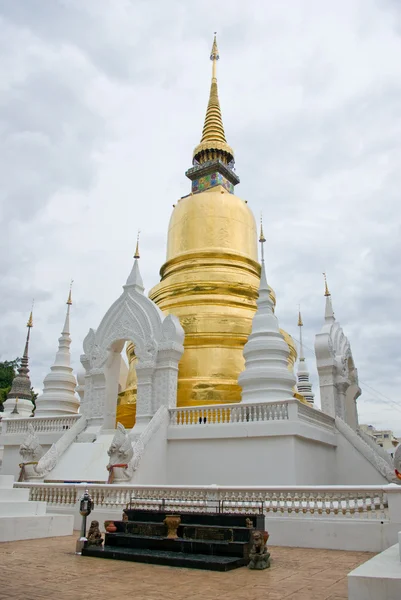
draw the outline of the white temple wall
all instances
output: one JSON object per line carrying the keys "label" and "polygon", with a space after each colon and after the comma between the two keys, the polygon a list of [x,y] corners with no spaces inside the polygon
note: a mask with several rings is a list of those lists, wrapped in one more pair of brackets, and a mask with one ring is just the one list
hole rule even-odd
{"label": "white temple wall", "polygon": [[309,439],[295,438],[295,451],[294,456],[295,470],[297,474],[295,485],[333,485],[337,483],[336,474],[337,474],[335,448]]}
{"label": "white temple wall", "polygon": [[167,457],[168,473],[168,485],[207,485],[211,484],[224,485],[281,485],[288,483],[294,475],[293,448],[293,440],[287,437],[259,438],[169,440]]}
{"label": "white temple wall", "polygon": [[341,433],[337,433],[336,463],[337,465],[337,479],[334,483],[341,485],[356,485],[360,484],[367,485],[381,485],[389,483],[373,466]]}
{"label": "white temple wall", "polygon": [[[341,433],[334,435],[335,443],[330,443],[331,436],[322,441],[293,436],[227,437],[205,437],[169,438],[167,449],[167,484],[172,485],[207,485],[211,484],[228,485],[380,485],[389,483],[361,453],[356,450]],[[158,483],[154,478],[150,483]]]}
{"label": "white temple wall", "polygon": [[168,485],[207,485],[211,484],[228,485],[313,485],[335,484],[335,451],[333,446],[310,440],[306,440],[292,436],[274,436],[249,438],[169,440],[167,457]]}
{"label": "white temple wall", "polygon": [[335,519],[309,518],[302,519],[286,517],[282,518],[268,514],[265,520],[266,528],[270,535],[268,544],[289,547],[321,548],[338,550],[379,552],[394,544],[397,539],[397,533],[401,526],[400,520],[396,522],[382,522],[378,520],[369,521],[365,520]]}
{"label": "white temple wall", "polygon": [[138,484],[156,484],[165,485],[168,483],[167,478],[168,471],[167,464],[167,436],[168,420],[166,419],[152,437],[146,445],[145,450],[138,467],[131,482],[129,483]]}

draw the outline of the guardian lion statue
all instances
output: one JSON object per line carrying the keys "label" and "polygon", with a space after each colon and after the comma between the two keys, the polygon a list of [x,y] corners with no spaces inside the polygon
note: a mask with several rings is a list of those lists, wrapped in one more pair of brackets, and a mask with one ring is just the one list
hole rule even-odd
{"label": "guardian lion statue", "polygon": [[31,423],[28,423],[28,433],[25,439],[21,445],[19,451],[22,461],[19,465],[21,470],[20,469],[19,481],[29,481],[39,479],[41,479],[41,475],[37,468],[38,463],[40,459],[44,454],[44,450],[40,444],[39,440]]}
{"label": "guardian lion statue", "polygon": [[108,483],[118,483],[125,482],[132,478],[132,465],[129,465],[133,458],[134,454],[131,440],[124,426],[120,423],[118,423],[116,432],[108,451],[108,454],[110,458],[107,468],[109,474]]}

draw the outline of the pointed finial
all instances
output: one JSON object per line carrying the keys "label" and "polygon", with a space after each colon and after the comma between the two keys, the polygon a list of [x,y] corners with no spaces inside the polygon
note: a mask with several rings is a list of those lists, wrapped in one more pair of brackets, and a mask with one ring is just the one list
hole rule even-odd
{"label": "pointed finial", "polygon": [[303,326],[303,323],[300,309],[300,305],[298,305],[299,310],[298,319],[298,326],[301,327]]}
{"label": "pointed finial", "polygon": [[34,299],[32,301],[32,306],[29,318],[27,324],[28,329],[33,327],[33,315]]}
{"label": "pointed finial", "polygon": [[261,212],[260,223],[260,233],[259,240],[261,248],[261,259],[263,263],[264,261],[264,247],[263,245],[266,241],[266,239],[264,235],[263,228],[262,218],[262,214]]}
{"label": "pointed finial", "polygon": [[[214,32],[214,37],[210,58],[211,61],[215,61],[219,60],[219,53],[217,44],[217,40],[216,38],[217,32]],[[215,76],[215,75],[216,74],[212,75]]]}
{"label": "pointed finial", "polygon": [[260,233],[259,242],[262,243],[266,242],[266,239],[264,235],[263,228],[263,219],[262,214],[261,212],[260,221]]}
{"label": "pointed finial", "polygon": [[68,305],[72,305],[72,285],[74,281],[74,280],[71,279],[69,292],[68,299],[66,304]]}
{"label": "pointed finial", "polygon": [[136,247],[134,257],[134,259],[138,259],[140,258],[139,249],[139,242],[140,230],[138,230],[137,237]]}
{"label": "pointed finial", "polygon": [[325,291],[324,296],[326,296],[326,297],[331,295],[328,288],[326,273],[325,272],[323,273],[325,285]]}

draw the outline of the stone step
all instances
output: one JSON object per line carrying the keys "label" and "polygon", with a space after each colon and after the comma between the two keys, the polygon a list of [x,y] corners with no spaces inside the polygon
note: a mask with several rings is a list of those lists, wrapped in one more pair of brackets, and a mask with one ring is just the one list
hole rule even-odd
{"label": "stone step", "polygon": [[0,517],[0,542],[21,540],[73,535],[73,515],[61,515],[45,514],[47,515],[29,516],[4,516]]}
{"label": "stone step", "polygon": [[9,517],[16,516],[24,516],[46,515],[46,502],[28,501],[0,501],[0,517],[3,516]]}
{"label": "stone step", "polygon": [[0,503],[3,502],[16,501],[14,502],[21,501],[29,501],[29,489],[21,488],[13,488],[11,489],[0,489]]}
{"label": "stone step", "polygon": [[146,549],[152,552],[162,550],[164,551],[184,553],[187,555],[196,554],[209,554],[221,556],[235,556],[241,558],[247,554],[248,541],[235,541],[204,539],[192,539],[178,538],[174,539],[149,536],[127,534],[115,533],[107,533],[105,541],[106,546],[118,550],[123,548],[136,550],[137,549]]}
{"label": "stone step", "polygon": [[199,569],[219,571],[228,571],[243,566],[248,563],[244,558],[198,554],[187,554],[162,550],[157,550],[118,548],[105,546],[105,549],[91,548],[84,548],[81,555],[95,557],[146,563]]}
{"label": "stone step", "polygon": [[[177,534],[179,538],[198,540],[233,541],[239,541],[250,542],[250,529],[245,527],[230,527],[207,525],[201,525],[194,523],[189,525],[184,524],[180,524],[177,529]],[[163,538],[167,537],[168,528],[164,523],[151,521],[126,521],[122,522],[115,522],[118,533],[145,536],[158,537]]]}
{"label": "stone step", "polygon": [[8,489],[14,488],[13,487],[15,480],[15,479],[14,475],[0,475],[0,492],[1,494],[1,489],[7,488]]}
{"label": "stone step", "polygon": [[145,522],[162,523],[167,516],[174,514],[179,515],[181,520],[180,525],[188,525],[233,528],[247,528],[247,523],[251,522],[253,527],[257,529],[264,529],[265,522],[265,518],[263,514],[244,514],[240,515],[227,513],[201,513],[181,512],[177,506],[177,513],[170,510],[166,511],[161,509],[154,510],[134,508],[127,508],[123,511],[127,516],[129,521],[140,522]]}
{"label": "stone step", "polygon": [[[186,527],[188,528],[193,527],[202,529],[207,530],[207,529],[220,530],[222,531],[228,528],[231,530],[245,531],[248,532],[250,528],[243,526],[236,526],[216,525],[204,524],[190,521],[192,522],[188,525],[185,523],[180,523],[179,527]],[[160,526],[163,524],[163,520],[136,520],[132,521],[124,521],[124,523],[134,523],[138,525]]]}

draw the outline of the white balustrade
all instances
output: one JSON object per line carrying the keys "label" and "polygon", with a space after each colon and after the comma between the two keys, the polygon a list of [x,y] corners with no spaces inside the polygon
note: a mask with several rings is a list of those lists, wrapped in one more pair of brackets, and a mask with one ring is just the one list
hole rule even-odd
{"label": "white balustrade", "polygon": [[236,423],[263,422],[275,420],[299,420],[334,432],[334,418],[295,399],[273,403],[266,403],[244,404],[240,403],[230,404],[176,408],[170,410],[170,426],[189,426],[222,425]]}
{"label": "white balustrade", "polygon": [[70,429],[80,417],[82,415],[73,415],[69,416],[42,417],[14,418],[6,418],[2,420],[2,433],[7,434],[24,434],[28,432],[28,425],[31,424],[36,433],[61,432]]}
{"label": "white balustrade", "polygon": [[378,455],[386,461],[392,470],[394,469],[394,462],[392,456],[388,453],[373,439],[361,429],[358,426],[357,433]]}
{"label": "white balustrade", "polygon": [[284,516],[302,518],[340,518],[384,521],[389,519],[388,491],[398,503],[401,492],[401,486],[364,486],[277,486],[249,487],[207,486],[150,486],[145,485],[65,484],[22,482],[14,486],[30,489],[30,501],[45,501],[52,506],[75,505],[84,490],[88,489],[94,501],[96,508],[123,508],[130,504],[135,508],[150,509],[176,510],[182,512],[218,511],[237,514],[246,513],[263,513],[270,517]]}
{"label": "white balustrade", "polygon": [[278,403],[234,404],[229,404],[178,408],[170,410],[170,424],[179,426],[196,425],[202,425],[256,422],[275,420],[288,420],[288,402],[276,402]]}
{"label": "white balustrade", "polygon": [[319,427],[322,427],[331,431],[334,431],[335,419],[331,416],[319,410],[301,402],[295,400],[297,408],[297,416],[299,420],[300,420]]}

